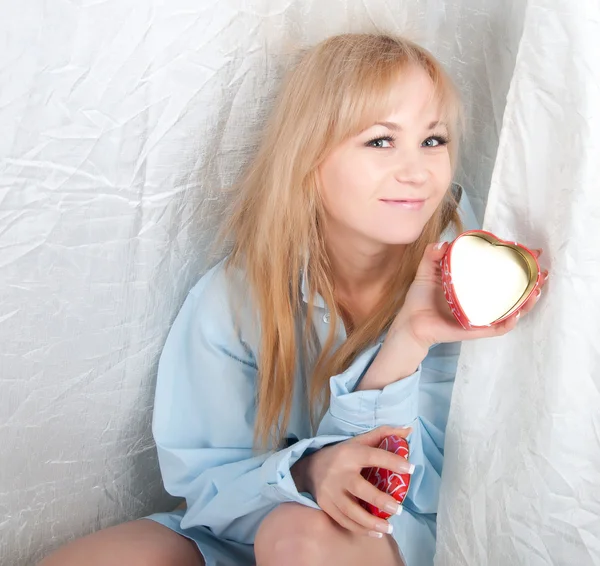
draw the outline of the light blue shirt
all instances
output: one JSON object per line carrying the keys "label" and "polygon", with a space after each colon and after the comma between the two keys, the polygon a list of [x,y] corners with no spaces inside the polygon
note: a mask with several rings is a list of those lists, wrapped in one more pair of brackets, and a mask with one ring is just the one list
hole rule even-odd
{"label": "light blue shirt", "polygon": [[[408,566],[426,566],[434,563],[436,518],[442,468],[445,431],[459,350],[459,344],[435,344],[415,373],[380,390],[355,391],[356,386],[380,348],[383,339],[360,354],[346,371],[330,378],[331,403],[316,432],[311,431],[306,392],[306,375],[300,359],[297,366],[292,412],[286,435],[293,444],[282,450],[261,454],[252,450],[258,351],[261,331],[251,311],[249,289],[243,273],[234,270],[232,278],[226,276],[223,260],[206,273],[191,290],[173,324],[160,358],[153,421],[153,428],[164,485],[169,493],[186,499],[187,507],[178,527],[190,534],[195,527],[207,527],[211,535],[224,540],[252,545],[261,520],[281,502],[294,502],[320,509],[310,495],[298,492],[290,472],[291,466],[301,457],[327,445],[348,439],[382,425],[411,426],[414,430],[409,439],[411,462],[416,466],[401,515],[389,518],[394,527],[393,535]],[[329,318],[323,299],[317,295],[312,321],[322,345],[329,330]],[[465,224],[473,226],[475,220],[464,196],[460,207]],[[239,328],[235,328],[232,298],[240,303]],[[337,345],[346,338],[341,324],[336,335]],[[303,277],[303,296],[306,303],[306,281]]]}

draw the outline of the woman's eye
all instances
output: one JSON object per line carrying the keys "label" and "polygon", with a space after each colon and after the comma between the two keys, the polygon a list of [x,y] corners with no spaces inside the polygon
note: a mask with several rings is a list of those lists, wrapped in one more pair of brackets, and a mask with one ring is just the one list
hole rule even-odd
{"label": "woman's eye", "polygon": [[[373,147],[380,148],[384,148],[391,147],[391,145],[389,145],[393,141],[393,137],[381,137],[383,138],[378,138],[371,140],[367,143],[368,146]],[[383,145],[387,143],[388,145]]]}
{"label": "woman's eye", "polygon": [[422,144],[423,147],[436,147],[442,145],[446,145],[448,142],[448,140],[440,136],[434,136],[427,138]]}

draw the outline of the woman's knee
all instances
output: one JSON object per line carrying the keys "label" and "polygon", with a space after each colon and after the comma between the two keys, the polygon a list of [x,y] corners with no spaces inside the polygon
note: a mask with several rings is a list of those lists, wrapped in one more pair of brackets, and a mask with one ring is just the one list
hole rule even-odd
{"label": "woman's knee", "polygon": [[38,566],[79,566],[83,564],[87,566],[120,566],[124,564],[131,566],[204,566],[204,562],[195,544],[177,533],[151,520],[142,519],[102,530],[74,541],[60,548],[45,558]]}
{"label": "woman's knee", "polygon": [[255,538],[255,553],[257,561],[257,566],[275,566],[317,565],[322,563],[324,543],[331,526],[331,522],[324,512],[294,503],[283,503],[276,508],[262,521]]}

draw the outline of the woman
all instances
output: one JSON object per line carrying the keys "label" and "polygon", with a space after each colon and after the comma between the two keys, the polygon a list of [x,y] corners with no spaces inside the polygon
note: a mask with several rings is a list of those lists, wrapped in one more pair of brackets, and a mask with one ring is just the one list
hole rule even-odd
{"label": "woman", "polygon": [[[465,331],[454,321],[443,299],[438,265],[448,245],[437,243],[463,229],[456,199],[451,189],[459,136],[460,104],[450,80],[430,53],[407,40],[386,35],[350,34],[332,37],[307,52],[286,79],[257,154],[238,187],[224,232],[233,242],[231,254],[202,277],[187,298],[172,327],[160,359],[153,426],[165,487],[171,494],[185,498],[187,507],[102,531],[68,545],[46,559],[42,565],[243,565],[276,566],[374,563],[415,566],[433,564],[437,508],[445,430],[460,340],[498,336],[515,328],[517,316],[485,330]],[[413,475],[403,507],[361,478],[360,469],[373,465]],[[376,447],[391,432],[409,437],[411,462]],[[359,505],[361,499],[394,513],[388,521],[373,516]]]}

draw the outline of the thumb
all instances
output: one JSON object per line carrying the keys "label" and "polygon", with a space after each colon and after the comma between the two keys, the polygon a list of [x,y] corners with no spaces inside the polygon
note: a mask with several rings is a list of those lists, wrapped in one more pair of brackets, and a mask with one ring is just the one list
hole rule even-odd
{"label": "thumb", "polygon": [[411,434],[413,430],[412,427],[395,427],[384,425],[357,436],[353,438],[357,443],[368,446],[375,447],[379,446],[383,439],[389,436],[394,435],[406,438]]}
{"label": "thumb", "polygon": [[416,279],[427,280],[435,279],[439,272],[440,262],[443,258],[448,248],[449,244],[446,242],[440,242],[436,244],[429,244],[426,248],[416,274]]}

